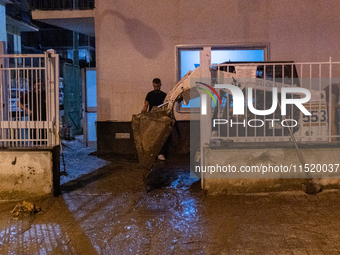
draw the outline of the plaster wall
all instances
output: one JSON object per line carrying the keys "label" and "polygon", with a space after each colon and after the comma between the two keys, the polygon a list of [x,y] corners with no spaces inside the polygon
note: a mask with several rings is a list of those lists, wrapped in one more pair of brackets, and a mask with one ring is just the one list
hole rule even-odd
{"label": "plaster wall", "polygon": [[329,0],[326,5],[323,1],[309,0],[296,1],[290,0],[260,0],[256,1],[240,0],[226,0],[202,1],[186,0],[158,1],[146,0],[141,2],[117,0],[96,1],[95,18],[96,55],[98,94],[98,121],[130,121],[132,114],[140,113],[147,92],[152,90],[151,80],[156,77],[161,78],[163,85],[162,90],[168,92],[176,82],[176,45],[241,45],[249,43],[270,43],[270,53],[269,60],[282,61],[328,61],[330,56],[335,61],[340,61],[340,51],[337,44],[340,40],[339,14],[340,2],[336,0]]}
{"label": "plaster wall", "polygon": [[43,195],[52,192],[53,186],[53,172],[52,151],[1,151],[0,156],[0,200],[15,199]]}
{"label": "plaster wall", "polygon": [[[211,173],[207,172],[196,174],[203,177],[203,189],[207,190],[209,194],[225,192],[230,194],[241,193],[266,192],[298,190],[305,190],[306,178],[316,177],[324,189],[331,188],[339,188],[340,180],[340,174],[339,159],[340,148],[306,148],[300,149],[306,164],[326,164],[329,170],[331,163],[334,168],[332,172],[328,171],[319,173],[315,169],[308,173],[299,171],[300,161],[295,148],[264,148],[244,149],[240,148],[220,149],[213,149],[207,146],[204,149],[204,165],[207,166],[235,166],[237,173],[233,175],[223,171]],[[266,173],[265,174],[248,172],[246,173],[240,173],[241,167],[248,166],[283,166],[292,167],[290,172]],[[293,172],[295,164],[297,171]],[[234,178],[238,176],[243,178]]]}

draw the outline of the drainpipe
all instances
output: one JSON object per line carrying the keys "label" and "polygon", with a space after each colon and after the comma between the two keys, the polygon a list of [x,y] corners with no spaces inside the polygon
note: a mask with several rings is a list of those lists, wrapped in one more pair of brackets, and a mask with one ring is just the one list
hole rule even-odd
{"label": "drainpipe", "polygon": [[73,65],[78,66],[79,66],[79,52],[78,48],[79,44],[79,33],[74,31],[73,32]]}

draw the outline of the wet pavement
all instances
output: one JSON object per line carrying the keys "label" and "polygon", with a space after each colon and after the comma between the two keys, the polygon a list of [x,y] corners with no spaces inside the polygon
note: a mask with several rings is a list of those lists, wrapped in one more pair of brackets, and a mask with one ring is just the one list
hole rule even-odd
{"label": "wet pavement", "polygon": [[[19,201],[0,202],[0,254],[340,254],[340,191],[322,192],[314,196],[300,192],[238,195],[223,195],[207,196],[200,188],[200,180],[189,178],[189,163],[187,159],[169,159],[163,162],[158,160],[150,173],[139,167],[135,160],[113,159],[105,161],[88,154],[92,148],[86,148],[76,157],[71,156],[73,143],[69,143],[69,149],[65,148],[65,160],[69,175],[62,185],[62,194],[58,197],[46,196],[28,200],[43,209],[34,215],[22,214],[15,220],[10,212]],[[97,160],[102,166],[90,171],[89,165],[95,166]],[[87,168],[82,175],[81,168]],[[72,173],[73,166],[76,173]]]}
{"label": "wet pavement", "polygon": [[61,172],[66,171],[67,175],[62,175],[60,181],[61,185],[75,179],[85,174],[87,174],[109,163],[109,161],[96,157],[96,147],[85,147],[83,143],[83,135],[77,135],[74,140],[62,140],[62,150],[60,161],[60,168]]}

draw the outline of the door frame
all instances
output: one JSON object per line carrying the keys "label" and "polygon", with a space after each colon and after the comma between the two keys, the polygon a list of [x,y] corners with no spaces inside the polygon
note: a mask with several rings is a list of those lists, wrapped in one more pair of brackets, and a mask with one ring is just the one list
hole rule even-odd
{"label": "door frame", "polygon": [[82,96],[83,94],[82,101],[83,121],[84,121],[83,126],[83,140],[86,147],[92,146],[96,146],[97,142],[97,140],[93,141],[89,141],[88,138],[88,114],[91,113],[97,113],[97,107],[88,107],[87,104],[87,77],[86,72],[89,71],[96,71],[96,67],[86,67],[88,68],[83,68],[81,72],[82,74]]}

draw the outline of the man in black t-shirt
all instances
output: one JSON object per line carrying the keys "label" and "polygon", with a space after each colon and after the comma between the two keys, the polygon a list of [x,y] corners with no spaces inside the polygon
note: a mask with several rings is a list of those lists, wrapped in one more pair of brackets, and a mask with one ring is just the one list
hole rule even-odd
{"label": "man in black t-shirt", "polygon": [[[144,102],[144,106],[142,110],[142,113],[144,113],[151,110],[154,106],[158,106],[164,103],[164,100],[167,94],[161,91],[161,81],[159,78],[155,78],[152,83],[153,83],[154,90],[148,93],[146,97]],[[168,154],[169,141],[169,137],[168,139],[163,146],[158,157],[159,160],[165,160],[165,158],[164,154]]]}
{"label": "man in black t-shirt", "polygon": [[40,80],[38,80],[34,82],[32,91],[27,91],[24,96],[20,98],[20,106],[19,104],[20,109],[22,109],[24,114],[29,116],[29,120],[38,121],[46,121],[46,98],[44,86]]}
{"label": "man in black t-shirt", "polygon": [[[27,115],[29,121],[47,121],[46,110],[47,105],[46,102],[46,97],[44,85],[40,79],[33,82],[33,91],[28,91],[20,97],[19,104],[20,109],[23,111],[23,115]],[[46,145],[46,141],[34,141],[37,139],[41,140],[43,139],[47,139],[47,128],[30,128],[30,135],[29,139],[33,139],[33,145]]]}
{"label": "man in black t-shirt", "polygon": [[152,111],[151,110],[154,106],[158,106],[162,104],[163,104],[165,98],[167,94],[162,91],[161,90],[161,81],[159,78],[155,78],[152,83],[153,83],[154,90],[148,93],[146,97],[144,102],[144,106],[142,112]]}

